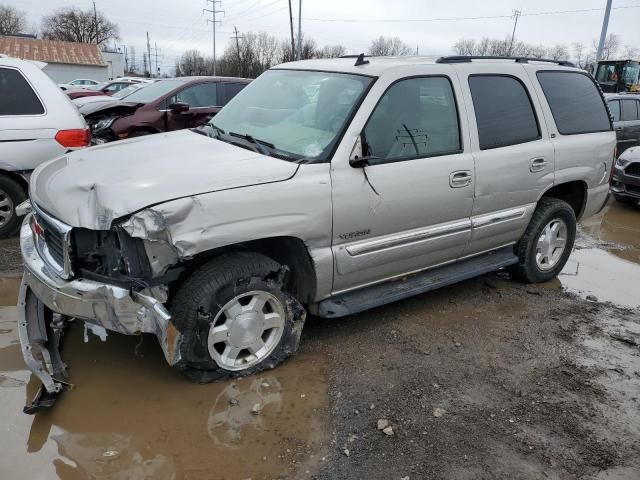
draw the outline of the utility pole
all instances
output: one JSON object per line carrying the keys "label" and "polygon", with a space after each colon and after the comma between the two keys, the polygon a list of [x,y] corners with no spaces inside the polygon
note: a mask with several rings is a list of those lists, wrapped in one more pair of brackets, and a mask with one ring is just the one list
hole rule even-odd
{"label": "utility pole", "polygon": [[238,62],[237,76],[242,77],[243,75],[243,68],[240,50],[239,44],[239,40],[244,38],[244,36],[239,36],[238,33],[237,26],[234,25],[234,36],[229,38],[235,38],[237,52]]}
{"label": "utility pole", "polygon": [[147,73],[147,54],[145,53],[143,53],[143,75]]}
{"label": "utility pole", "polygon": [[97,12],[96,7],[95,0],[93,0],[94,18],[94,38],[96,45],[98,42],[98,31]]}
{"label": "utility pole", "polygon": [[302,53],[302,32],[301,28],[302,8],[302,0],[299,0],[299,9],[298,30],[298,48],[297,59],[301,61]]}
{"label": "utility pole", "polygon": [[295,57],[295,47],[294,30],[292,12],[292,5],[291,0],[288,1],[289,7],[290,31],[291,35],[291,52],[292,56],[291,59],[292,61]]}
{"label": "utility pole", "polygon": [[601,60],[607,33],[608,26],[611,8],[612,0],[607,0],[603,22],[600,36],[595,64],[597,69],[597,62]]}
{"label": "utility pole", "polygon": [[203,9],[203,13],[208,12],[212,14],[212,19],[207,18],[207,23],[212,22],[213,42],[213,75],[216,76],[216,23],[221,23],[216,16],[219,12],[223,14],[226,13],[222,10],[217,10],[215,6],[219,3],[222,7],[222,0],[206,0],[208,6],[208,2],[212,4],[212,9]]}
{"label": "utility pole", "polygon": [[[154,42],[155,47],[151,49],[154,50],[155,58],[155,71],[152,77],[159,77],[158,57],[158,51],[162,49],[157,48],[157,42]],[[150,60],[150,69],[151,67],[151,58]]]}
{"label": "utility pole", "polygon": [[513,10],[514,25],[513,28],[511,40],[509,50],[509,56],[513,55],[512,54],[515,35],[516,28],[518,20],[521,14],[521,10]]}
{"label": "utility pole", "polygon": [[147,40],[147,57],[149,64],[149,71],[151,77],[151,50],[150,43],[149,34],[150,33],[146,32]]}
{"label": "utility pole", "polygon": [[419,47],[420,46],[416,45],[416,56],[419,56]]}

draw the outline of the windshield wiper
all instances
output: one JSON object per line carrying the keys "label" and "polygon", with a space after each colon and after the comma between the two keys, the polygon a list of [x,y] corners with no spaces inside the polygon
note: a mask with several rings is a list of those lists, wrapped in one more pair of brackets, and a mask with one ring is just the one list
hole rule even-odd
{"label": "windshield wiper", "polygon": [[267,149],[275,150],[275,145],[269,142],[257,139],[248,134],[241,134],[234,132],[229,132],[229,135],[237,138],[241,138],[257,146],[261,153],[270,157],[272,152]]}

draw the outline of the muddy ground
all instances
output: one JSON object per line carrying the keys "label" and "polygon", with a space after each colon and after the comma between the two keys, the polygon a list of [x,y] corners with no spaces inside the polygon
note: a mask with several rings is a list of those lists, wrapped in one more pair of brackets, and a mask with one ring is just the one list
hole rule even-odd
{"label": "muddy ground", "polygon": [[[0,259],[7,272],[0,282],[0,344],[0,478],[127,479],[482,479],[640,479],[640,210],[611,203],[602,213],[582,224],[578,244],[560,279],[541,285],[520,285],[499,272],[342,320],[308,319],[300,354],[273,371],[237,381],[203,386],[189,384],[165,364],[155,339],[110,335],[106,342],[74,323],[63,349],[75,385],[51,411],[32,417],[21,414],[21,407],[35,394],[36,384],[23,365],[15,325],[15,299],[19,267],[14,240],[0,244]],[[377,428],[379,419],[388,422],[387,434]],[[250,413],[255,403],[263,407],[259,415]]]}

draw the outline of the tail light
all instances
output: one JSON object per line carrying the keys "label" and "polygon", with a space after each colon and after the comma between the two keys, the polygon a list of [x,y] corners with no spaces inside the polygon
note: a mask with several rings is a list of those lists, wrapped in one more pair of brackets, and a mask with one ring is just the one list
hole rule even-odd
{"label": "tail light", "polygon": [[68,148],[77,148],[89,146],[91,139],[91,131],[86,127],[85,129],[81,129],[59,130],[55,136],[55,140],[61,145]]}

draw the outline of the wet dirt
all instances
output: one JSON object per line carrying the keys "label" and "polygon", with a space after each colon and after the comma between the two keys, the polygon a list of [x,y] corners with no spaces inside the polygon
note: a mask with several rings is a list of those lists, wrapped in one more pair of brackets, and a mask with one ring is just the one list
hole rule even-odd
{"label": "wet dirt", "polygon": [[[14,306],[0,308],[0,478],[129,479],[398,479],[590,479],[637,480],[640,476],[640,313],[636,302],[640,288],[637,272],[640,256],[640,211],[612,203],[600,214],[583,224],[570,262],[559,279],[542,285],[518,285],[503,271],[340,320],[308,319],[299,355],[273,371],[232,382],[202,386],[190,384],[167,366],[155,339],[110,335],[105,342],[88,332],[89,343],[83,343],[84,329],[77,321],[65,339],[63,358],[70,366],[74,386],[51,411],[32,417],[21,414],[22,406],[31,399],[37,385],[25,369],[16,337]],[[8,305],[15,296],[16,280],[0,280],[0,299]],[[387,420],[392,428],[386,435],[376,427],[379,419]],[[250,413],[256,402],[262,406],[259,416]]]}
{"label": "wet dirt", "polygon": [[[166,365],[155,337],[127,337],[113,334],[104,342],[90,332],[85,344],[83,324],[75,321],[66,336],[62,355],[69,366],[75,387],[63,395],[52,410],[33,416],[22,415],[21,408],[36,394],[37,382],[24,368],[15,327],[15,307],[1,307],[0,312],[0,407],[3,420],[0,435],[0,478],[123,479],[269,479],[290,475],[304,475],[321,465],[326,451],[325,429],[327,388],[325,358],[310,345],[294,360],[273,371],[231,382],[208,385],[191,384]],[[259,404],[259,415],[251,411]],[[7,287],[8,282],[1,282],[0,287]]]}

